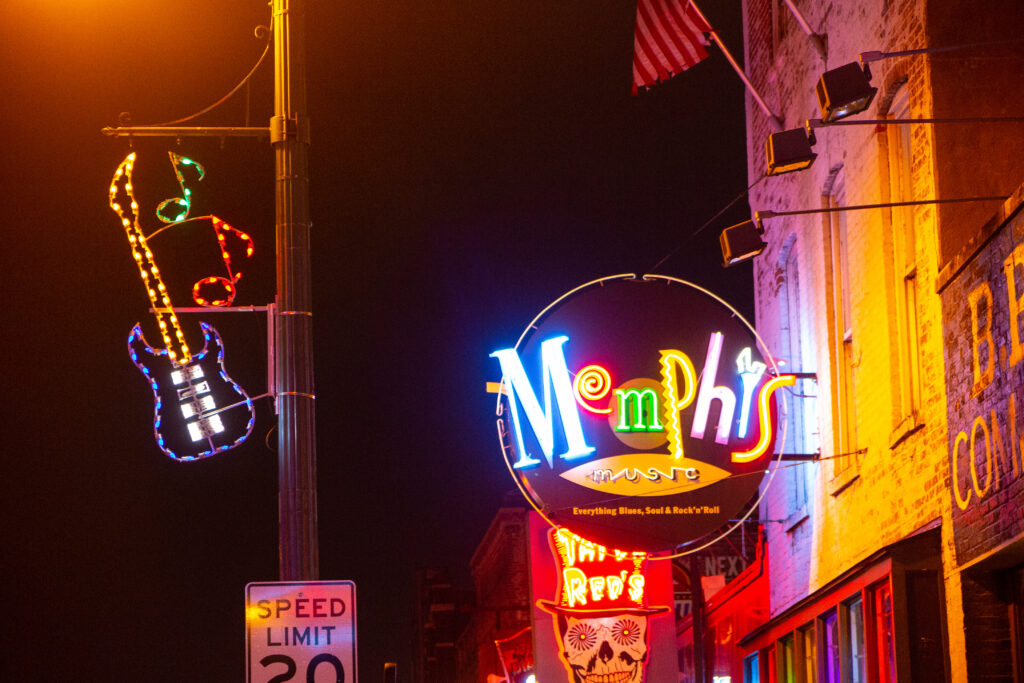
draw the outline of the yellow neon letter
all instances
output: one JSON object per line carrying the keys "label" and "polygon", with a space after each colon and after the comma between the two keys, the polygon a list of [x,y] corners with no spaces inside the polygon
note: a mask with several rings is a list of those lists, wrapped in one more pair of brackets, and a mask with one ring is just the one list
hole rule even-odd
{"label": "yellow neon letter", "polygon": [[623,578],[626,572],[622,572],[622,576],[616,576],[612,575],[607,577],[607,586],[609,598],[613,600],[617,599],[622,593],[624,589],[624,585]]}
{"label": "yellow neon letter", "polygon": [[795,384],[797,378],[793,375],[780,375],[770,380],[764,384],[759,394],[758,403],[758,413],[760,433],[759,441],[751,450],[743,452],[733,452],[731,458],[732,462],[750,462],[758,459],[767,451],[772,437],[773,430],[771,422],[770,399],[776,389],[783,386],[791,386]]}
{"label": "yellow neon letter", "polygon": [[586,596],[587,577],[582,571],[577,568],[567,568],[563,570],[563,577],[565,589],[565,598],[567,599],[569,607],[573,607],[577,604],[585,605],[587,603]]}
{"label": "yellow neon letter", "polygon": [[[679,413],[691,404],[696,394],[696,373],[692,362],[686,354],[678,350],[660,350],[660,358],[663,392],[667,423],[665,427],[671,452],[677,460],[683,457],[683,449]],[[676,368],[682,369],[684,375],[682,386],[676,374]],[[685,393],[679,397],[681,385]]]}
{"label": "yellow neon letter", "polygon": [[641,574],[634,574],[629,577],[629,596],[631,600],[638,602],[642,600],[644,593],[644,576]]}

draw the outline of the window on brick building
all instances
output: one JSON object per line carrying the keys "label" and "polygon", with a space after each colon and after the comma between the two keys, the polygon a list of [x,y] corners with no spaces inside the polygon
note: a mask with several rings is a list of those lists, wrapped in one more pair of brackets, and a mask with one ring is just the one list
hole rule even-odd
{"label": "window on brick building", "polygon": [[[829,213],[831,252],[831,283],[833,318],[833,335],[836,346],[832,349],[833,357],[833,480],[839,480],[839,489],[849,481],[855,472],[857,444],[857,426],[855,372],[857,362],[854,353],[854,333],[852,307],[852,286],[849,270],[849,238],[847,226],[847,213],[843,211]],[[845,205],[845,195],[841,182],[836,181],[827,197],[828,205],[834,207]]]}
{"label": "window on brick building", "polygon": [[893,614],[892,594],[888,579],[870,589],[873,602],[875,640],[877,668],[877,683],[896,683],[895,664],[895,640]]}
{"label": "window on brick building", "polygon": [[841,637],[838,611],[833,609],[821,616],[820,622],[822,633],[822,683],[841,683],[842,679]]}
{"label": "window on brick building", "polygon": [[778,683],[796,683],[796,663],[795,656],[794,637],[792,633],[789,633],[778,641],[776,646],[778,673]]}
{"label": "window on brick building", "polygon": [[[801,296],[799,262],[796,235],[792,235],[783,245],[778,263],[780,288],[777,299],[779,308],[780,332],[777,348],[783,372],[806,372],[803,340],[806,335],[804,321],[806,307],[802,303]],[[786,395],[786,415],[785,436],[778,444],[781,453],[792,454],[814,453],[818,450],[816,421],[811,413],[814,406],[815,385],[812,380],[801,379]],[[806,509],[808,497],[808,477],[812,475],[812,466],[808,465],[786,468],[788,484],[789,512],[794,513]]]}
{"label": "window on brick building", "polygon": [[744,658],[743,665],[743,683],[760,683],[759,654],[756,652]]}
{"label": "window on brick building", "polygon": [[796,633],[797,639],[798,672],[797,683],[817,683],[817,656],[816,637],[814,623],[812,622],[799,628]]}
{"label": "window on brick building", "polygon": [[845,616],[845,626],[842,643],[844,654],[844,667],[846,675],[846,680],[850,683],[867,683],[866,667],[864,617],[863,602],[859,594],[858,596],[842,605]]}
{"label": "window on brick building", "polygon": [[[894,360],[896,379],[894,397],[896,436],[902,435],[916,424],[920,403],[920,374],[917,302],[916,233],[913,207],[893,207],[890,216],[892,234],[893,292],[897,346]],[[911,147],[911,127],[907,125],[886,125],[889,162],[889,186],[890,202],[913,201],[911,179],[912,158]],[[909,119],[909,100],[908,89],[905,85],[896,92],[890,107],[890,118]]]}

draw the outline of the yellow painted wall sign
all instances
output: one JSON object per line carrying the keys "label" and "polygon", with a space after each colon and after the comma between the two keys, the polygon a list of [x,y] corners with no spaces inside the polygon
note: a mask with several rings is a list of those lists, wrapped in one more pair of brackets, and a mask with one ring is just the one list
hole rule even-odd
{"label": "yellow painted wall sign", "polygon": [[1004,223],[995,225],[989,238],[977,240],[978,249],[941,291],[947,403],[950,498],[957,561],[962,565],[1024,534],[1024,345],[1024,214],[1019,191]]}
{"label": "yellow painted wall sign", "polygon": [[780,374],[750,325],[723,300],[688,282],[661,276],[625,276],[606,277],[575,289],[554,302],[532,321],[515,346],[492,353],[503,373],[498,402],[499,434],[508,467],[529,501],[551,521],[596,542],[619,548],[653,551],[711,542],[737,524],[736,517],[749,512],[774,451],[778,388],[794,384],[793,376]]}

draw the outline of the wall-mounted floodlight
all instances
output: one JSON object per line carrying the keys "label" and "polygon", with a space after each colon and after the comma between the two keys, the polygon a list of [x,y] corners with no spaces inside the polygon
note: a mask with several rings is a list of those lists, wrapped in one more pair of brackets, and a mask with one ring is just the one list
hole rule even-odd
{"label": "wall-mounted floodlight", "polygon": [[827,122],[821,119],[807,119],[804,127],[770,134],[766,144],[766,176],[773,176],[805,169],[812,164],[817,155],[810,150],[816,143],[815,129],[832,126],[930,124],[1001,123],[1017,123],[1024,122],[1024,117],[971,117],[969,118],[936,118],[864,119]]}
{"label": "wall-mounted floodlight", "polygon": [[941,47],[932,47],[890,52],[870,51],[860,53],[858,62],[844,65],[826,72],[821,76],[816,88],[816,93],[823,122],[831,123],[864,111],[869,107],[877,91],[870,83],[871,76],[869,63],[885,59],[966,49],[980,46],[982,44],[965,44]]}
{"label": "wall-mounted floodlight", "polygon": [[816,87],[816,92],[822,119],[827,124],[864,111],[868,109],[878,89],[870,85],[870,72],[867,66],[856,63],[850,63],[823,73]]}
{"label": "wall-mounted floodlight", "polygon": [[815,141],[811,133],[802,128],[798,128],[770,134],[766,143],[766,154],[767,176],[773,176],[806,169],[812,164],[817,155],[810,149]]}
{"label": "wall-mounted floodlight", "polygon": [[727,267],[747,261],[755,257],[764,251],[766,244],[761,237],[763,230],[760,216],[756,213],[754,221],[747,221],[725,228],[720,235],[720,242],[723,258],[723,266]]}

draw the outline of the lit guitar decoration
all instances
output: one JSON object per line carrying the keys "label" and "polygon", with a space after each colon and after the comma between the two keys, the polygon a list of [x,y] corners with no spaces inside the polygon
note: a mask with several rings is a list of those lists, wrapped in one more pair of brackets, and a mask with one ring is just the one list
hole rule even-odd
{"label": "lit guitar decoration", "polygon": [[[136,156],[133,151],[119,165],[111,182],[109,198],[110,206],[120,218],[158,323],[164,346],[156,349],[145,340],[139,323],[134,326],[128,338],[129,356],[150,383],[155,402],[153,424],[157,444],[165,454],[177,461],[197,460],[230,449],[243,443],[253,429],[255,414],[252,399],[226,373],[223,362],[224,350],[220,336],[213,327],[204,322],[200,323],[204,338],[203,349],[195,354],[188,347],[184,333],[139,221],[139,210],[132,184],[132,170]],[[202,178],[202,167],[187,159],[171,153],[171,160],[183,192],[183,197],[166,200],[159,205],[157,215],[164,223],[178,223],[186,220],[190,207],[190,194],[180,170],[181,165],[194,165]],[[251,238],[211,216],[230,279],[212,278],[213,282],[222,282],[228,294],[225,299],[214,301],[210,305],[227,306],[234,297],[234,285],[241,273],[232,274],[223,235],[232,230],[247,243],[247,256],[253,252]],[[244,410],[249,414],[245,428],[228,429],[221,417],[225,412]],[[162,212],[171,205],[178,208],[178,213],[169,218]],[[193,290],[196,295],[201,282],[209,282],[208,278],[197,283]],[[127,209],[123,204],[122,193],[127,197]]]}

